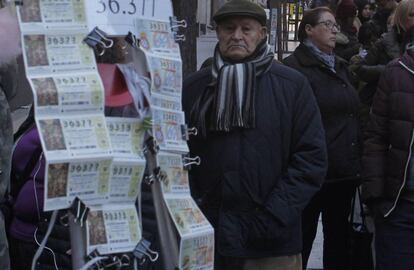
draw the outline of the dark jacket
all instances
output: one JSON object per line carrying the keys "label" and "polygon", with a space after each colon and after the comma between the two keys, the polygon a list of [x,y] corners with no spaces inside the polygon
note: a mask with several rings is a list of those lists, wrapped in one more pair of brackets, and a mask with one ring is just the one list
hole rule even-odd
{"label": "dark jacket", "polygon": [[387,67],[380,80],[377,91],[375,95],[370,117],[370,123],[365,144],[363,159],[364,173],[363,191],[362,195],[365,202],[377,207],[381,214],[388,215],[394,208],[403,190],[406,180],[406,176],[409,163],[409,154],[413,145],[414,111],[414,57],[404,53],[401,59],[392,61]]}
{"label": "dark jacket", "polygon": [[354,179],[359,177],[360,169],[360,139],[358,117],[358,113],[359,101],[357,93],[350,81],[349,74],[347,70],[346,61],[336,58],[335,73],[328,68],[324,63],[315,57],[305,45],[301,44],[296,49],[293,54],[283,60],[285,64],[299,71],[306,76],[309,80],[319,106],[326,135],[326,140],[328,151],[329,168],[326,181],[330,182],[347,179]]}
{"label": "dark jacket", "polygon": [[[191,156],[200,156],[201,165],[190,170],[190,185],[192,195],[215,229],[216,240],[218,251],[221,255],[248,258],[299,254],[302,248],[301,227],[301,212],[315,193],[319,190],[326,171],[326,153],[323,130],[318,107],[306,78],[295,71],[274,62],[270,70],[257,79],[256,103],[256,129],[239,129],[228,132],[208,132],[205,138],[201,135],[190,138],[189,144]],[[203,69],[185,80],[183,90],[183,107],[188,121],[193,104],[212,80],[210,69]],[[189,121],[190,128],[196,124]]]}
{"label": "dark jacket", "polygon": [[[13,129],[8,99],[12,97],[12,93],[14,88],[11,84],[11,80],[5,76],[7,73],[0,69],[0,204],[4,203],[5,197],[9,182],[10,175],[11,157],[13,142]],[[9,269],[8,243],[7,242],[5,226],[5,219],[0,208],[0,269]]]}

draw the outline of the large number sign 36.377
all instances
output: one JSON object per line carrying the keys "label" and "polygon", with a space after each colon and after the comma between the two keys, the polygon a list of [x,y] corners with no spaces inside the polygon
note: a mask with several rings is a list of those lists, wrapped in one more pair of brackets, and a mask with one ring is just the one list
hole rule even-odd
{"label": "large number sign 36.377", "polygon": [[99,13],[125,14],[134,15],[140,15],[144,16],[145,15],[154,16],[156,7],[155,4],[156,0],[98,0],[100,7],[96,12]]}

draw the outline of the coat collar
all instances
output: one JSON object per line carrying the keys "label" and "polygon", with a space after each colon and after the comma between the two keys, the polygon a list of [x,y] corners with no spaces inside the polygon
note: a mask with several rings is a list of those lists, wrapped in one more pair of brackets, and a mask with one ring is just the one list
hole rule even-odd
{"label": "coat collar", "polygon": [[[295,50],[293,54],[294,54],[302,66],[316,67],[323,68],[330,70],[328,66],[320,60],[314,55],[312,53],[309,48],[308,48],[303,44],[301,43]],[[339,56],[335,56],[335,70],[345,65],[345,67],[347,63],[344,59],[337,57]],[[333,73],[335,72],[330,71]]]}

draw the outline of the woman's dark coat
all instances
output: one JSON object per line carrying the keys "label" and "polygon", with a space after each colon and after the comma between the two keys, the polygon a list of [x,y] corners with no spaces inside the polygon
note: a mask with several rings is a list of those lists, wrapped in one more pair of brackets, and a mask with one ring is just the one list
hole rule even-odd
{"label": "woman's dark coat", "polygon": [[327,182],[349,179],[354,179],[359,177],[360,169],[360,140],[358,114],[359,100],[358,95],[351,82],[345,61],[337,57],[335,67],[336,73],[331,70],[324,63],[314,56],[311,52],[305,45],[301,44],[296,49],[293,54],[283,60],[285,64],[299,71],[307,77],[310,82],[312,88],[319,106],[326,135],[326,140],[328,152],[328,165]]}

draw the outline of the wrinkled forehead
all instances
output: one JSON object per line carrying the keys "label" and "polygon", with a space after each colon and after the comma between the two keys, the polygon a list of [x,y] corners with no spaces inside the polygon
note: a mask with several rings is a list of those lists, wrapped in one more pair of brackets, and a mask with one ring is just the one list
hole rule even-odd
{"label": "wrinkled forehead", "polygon": [[218,23],[218,26],[230,25],[237,26],[243,26],[247,25],[261,27],[261,25],[259,21],[254,18],[246,16],[232,16],[222,20]]}

